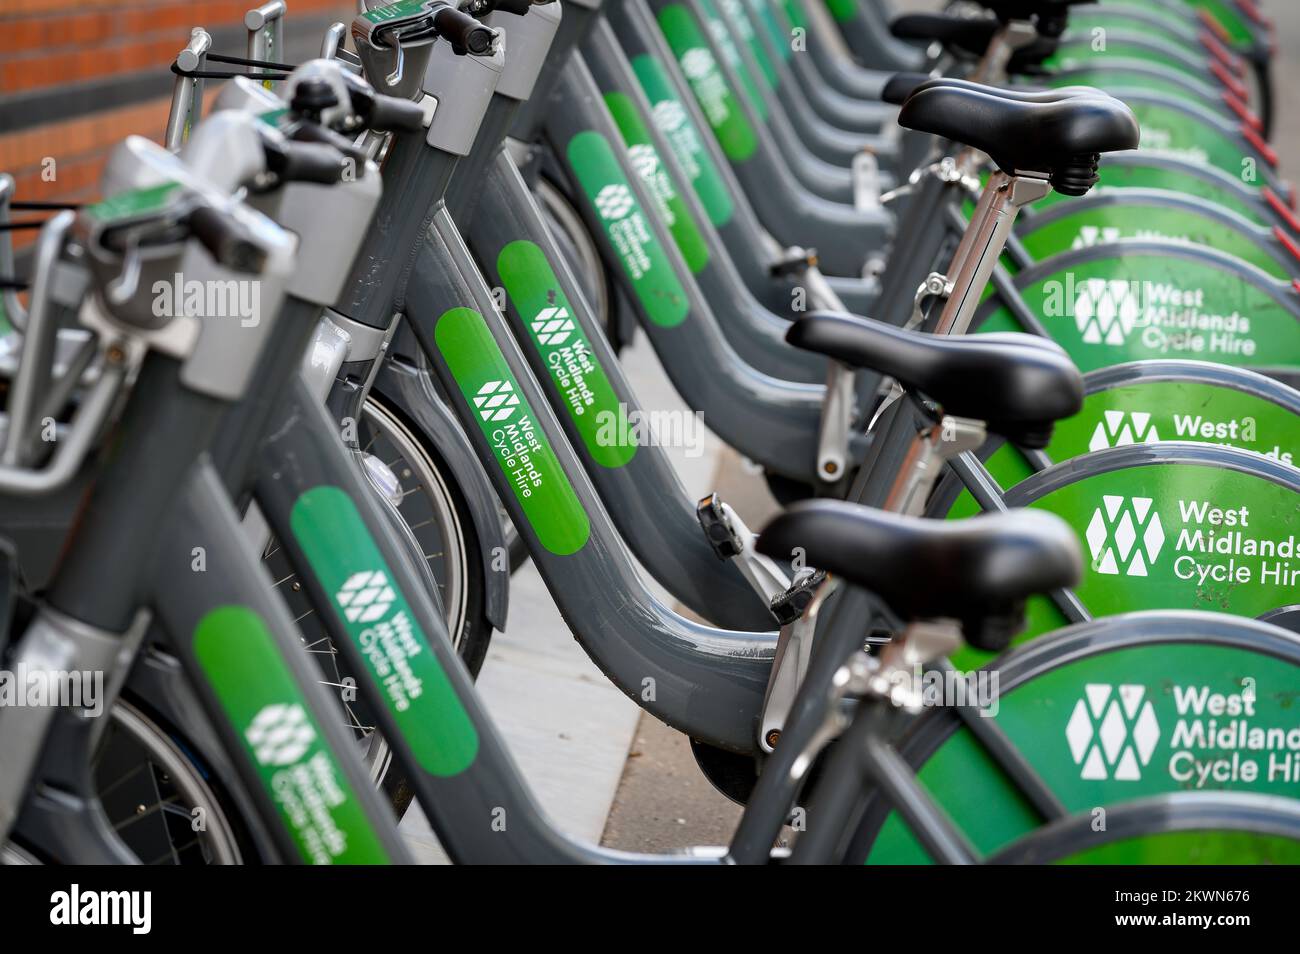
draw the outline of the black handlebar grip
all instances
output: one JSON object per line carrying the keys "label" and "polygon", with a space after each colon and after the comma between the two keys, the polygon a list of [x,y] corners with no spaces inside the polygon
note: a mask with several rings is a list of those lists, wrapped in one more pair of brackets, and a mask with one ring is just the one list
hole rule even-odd
{"label": "black handlebar grip", "polygon": [[534,4],[534,0],[498,0],[493,5],[494,10],[514,15],[521,16],[526,15],[530,7]]}
{"label": "black handlebar grip", "polygon": [[471,16],[451,7],[446,7],[433,15],[433,25],[438,35],[451,43],[455,52],[461,55],[468,54],[478,56],[490,55],[496,34],[492,29],[483,25]]}
{"label": "black handlebar grip", "polygon": [[367,127],[377,132],[415,132],[424,127],[424,111],[419,105],[409,100],[378,94],[374,94],[365,119]]}
{"label": "black handlebar grip", "polygon": [[345,136],[325,126],[309,122],[304,122],[297,125],[290,134],[291,141],[322,144],[337,151],[350,160],[357,178],[363,175],[368,156],[365,150],[357,146]]}
{"label": "black handlebar grip", "polygon": [[292,141],[285,143],[283,150],[268,152],[268,168],[283,181],[307,182],[330,185],[341,181],[348,166],[345,156],[334,146],[321,143]]}
{"label": "black handlebar grip", "polygon": [[208,206],[200,206],[189,215],[188,223],[191,236],[202,244],[217,262],[233,270],[246,273],[257,273],[265,266],[265,254],[247,235],[244,229],[226,213]]}

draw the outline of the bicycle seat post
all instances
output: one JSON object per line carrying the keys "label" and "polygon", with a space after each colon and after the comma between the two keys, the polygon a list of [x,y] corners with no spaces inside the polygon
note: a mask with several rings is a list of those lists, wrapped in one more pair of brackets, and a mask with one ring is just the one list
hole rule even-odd
{"label": "bicycle seat post", "polygon": [[994,84],[1005,79],[1007,65],[1015,51],[1031,44],[1038,39],[1038,32],[1031,22],[1013,19],[1006,22],[995,34],[977,67],[968,78],[977,83]]}
{"label": "bicycle seat post", "polygon": [[[998,170],[991,175],[954,259],[958,263],[956,274],[951,276],[952,289],[935,331],[940,334],[964,334],[968,328],[983,292],[999,260],[1020,209],[1024,206],[1045,197],[1051,190],[1048,176],[1034,173],[1010,175]],[[979,210],[982,206],[984,213],[980,217]]]}

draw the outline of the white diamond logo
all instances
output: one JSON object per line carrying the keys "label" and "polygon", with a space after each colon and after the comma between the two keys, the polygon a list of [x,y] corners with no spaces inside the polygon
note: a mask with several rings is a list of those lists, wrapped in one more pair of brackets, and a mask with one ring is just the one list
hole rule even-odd
{"label": "white diamond logo", "polygon": [[1133,781],[1141,779],[1141,769],[1149,763],[1161,735],[1152,702],[1146,698],[1146,687],[1134,684],[1119,685],[1117,693],[1109,684],[1086,684],[1083,698],[1077,700],[1064,729],[1072,761],[1080,767],[1080,778],[1092,781],[1108,780]]}
{"label": "white diamond logo", "polygon": [[1128,446],[1138,443],[1152,443],[1160,440],[1157,428],[1151,422],[1150,412],[1106,410],[1094,430],[1089,443],[1089,450],[1094,451],[1110,447]]}
{"label": "white diamond logo", "polygon": [[472,400],[484,421],[498,422],[510,419],[519,404],[519,399],[510,381],[486,381]]}
{"label": "white diamond logo", "polygon": [[359,571],[350,577],[335,596],[348,621],[367,623],[375,621],[386,615],[396,598],[395,594],[384,573],[379,571]]}
{"label": "white diamond logo", "polygon": [[1084,342],[1092,344],[1123,345],[1142,313],[1141,295],[1136,283],[1089,277],[1079,288],[1074,305],[1075,322]]}
{"label": "white diamond logo", "polygon": [[627,185],[620,183],[611,183],[601,188],[595,197],[594,202],[601,217],[606,220],[617,220],[626,216],[633,208],[635,201],[631,192]]}
{"label": "white diamond logo", "polygon": [[673,132],[685,124],[687,118],[685,107],[679,102],[675,100],[662,100],[654,105],[652,111],[654,120],[657,127],[664,132]]}
{"label": "white diamond logo", "polygon": [[284,766],[292,764],[302,758],[316,737],[305,712],[298,704],[271,704],[260,710],[244,732],[245,738],[252,747],[256,758],[261,764],[269,766]]}
{"label": "white diamond logo", "polygon": [[574,332],[575,327],[568,311],[562,307],[548,307],[539,312],[531,322],[532,329],[539,343],[544,345],[559,346],[569,339]]}
{"label": "white diamond logo", "polygon": [[1084,533],[1095,571],[1104,575],[1148,576],[1148,568],[1155,562],[1163,548],[1165,536],[1159,514],[1153,507],[1153,499],[1145,497],[1126,498],[1118,495],[1104,495],[1101,507],[1095,510]]}
{"label": "white diamond logo", "polygon": [[680,64],[685,75],[690,79],[699,80],[708,77],[715,69],[713,57],[707,49],[697,47],[689,50],[681,57]]}

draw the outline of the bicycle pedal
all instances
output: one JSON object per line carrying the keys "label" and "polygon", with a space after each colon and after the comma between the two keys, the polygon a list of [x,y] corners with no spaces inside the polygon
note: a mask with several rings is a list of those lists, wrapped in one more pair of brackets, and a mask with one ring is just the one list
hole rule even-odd
{"label": "bicycle pedal", "polygon": [[743,546],[734,534],[722,508],[722,502],[717,493],[713,492],[698,501],[696,508],[696,514],[709,544],[719,558],[723,560],[734,558],[743,552]]}
{"label": "bicycle pedal", "polygon": [[817,588],[826,577],[825,571],[819,570],[792,584],[786,591],[771,601],[770,610],[782,626],[792,623],[800,617],[811,601]]}

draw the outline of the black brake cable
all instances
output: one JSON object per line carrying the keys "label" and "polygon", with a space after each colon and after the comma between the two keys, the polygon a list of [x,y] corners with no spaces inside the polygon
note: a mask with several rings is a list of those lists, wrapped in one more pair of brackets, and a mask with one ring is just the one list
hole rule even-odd
{"label": "black brake cable", "polygon": [[82,203],[39,201],[15,201],[8,204],[10,209],[22,211],[56,211],[68,209],[82,209]]}
{"label": "black brake cable", "polygon": [[206,61],[278,70],[283,72],[278,74],[206,70],[186,70],[181,68],[177,62],[173,61],[170,68],[175,75],[195,78],[228,79],[238,77],[263,80],[280,81],[288,78],[288,73],[295,69],[297,65],[213,53],[209,53],[205,56]]}

